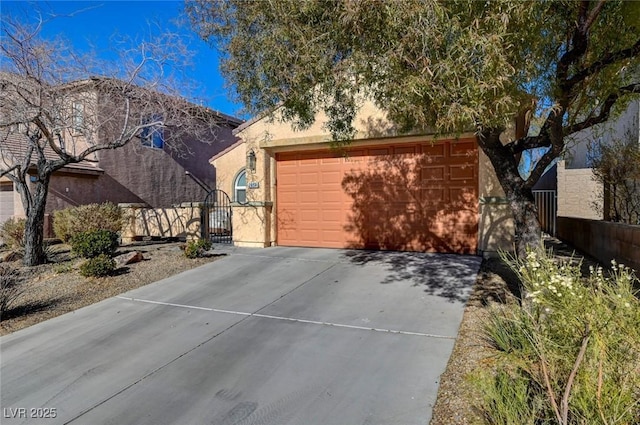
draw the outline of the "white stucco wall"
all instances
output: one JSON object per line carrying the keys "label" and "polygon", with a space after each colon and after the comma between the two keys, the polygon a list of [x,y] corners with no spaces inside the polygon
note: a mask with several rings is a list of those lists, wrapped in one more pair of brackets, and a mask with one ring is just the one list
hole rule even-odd
{"label": "white stucco wall", "polygon": [[572,169],[589,168],[589,162],[588,157],[589,149],[589,145],[599,141],[606,143],[616,139],[621,140],[631,137],[640,144],[640,99],[630,103],[627,108],[618,116],[605,123],[574,134],[567,141],[567,151],[564,156],[566,169]]}

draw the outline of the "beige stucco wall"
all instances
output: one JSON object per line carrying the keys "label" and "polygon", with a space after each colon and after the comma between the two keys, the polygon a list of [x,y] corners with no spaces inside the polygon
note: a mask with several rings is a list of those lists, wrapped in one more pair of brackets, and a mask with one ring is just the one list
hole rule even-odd
{"label": "beige stucco wall", "polygon": [[[25,213],[20,195],[16,189],[14,184],[13,197],[13,217],[25,217]],[[11,182],[11,180],[5,176],[1,176],[0,179],[1,182]]]}
{"label": "beige stucco wall", "polygon": [[513,239],[515,228],[510,206],[507,203],[504,191],[499,182],[489,158],[480,149],[479,154],[479,204],[479,250],[487,254],[495,253],[500,250],[513,250]]}
{"label": "beige stucco wall", "polygon": [[571,169],[567,169],[564,161],[559,161],[557,169],[557,194],[558,204],[557,215],[560,216],[599,220],[603,219],[602,210],[602,185],[595,181],[593,172],[591,168]]}
{"label": "beige stucco wall", "polygon": [[146,208],[141,204],[119,204],[127,221],[122,231],[122,236],[123,242],[131,242],[135,237],[144,236],[173,237],[183,238],[188,240],[200,238],[201,234],[201,204],[195,203],[186,203],[179,206],[170,208]]}
{"label": "beige stucco wall", "polygon": [[[277,152],[326,148],[330,146],[331,136],[323,127],[326,118],[323,114],[319,114],[314,125],[304,131],[296,130],[289,124],[275,119],[263,118],[250,123],[236,134],[245,142],[211,161],[216,170],[218,188],[233,194],[233,182],[239,170],[246,166],[247,153],[252,149],[257,155],[257,164],[255,172],[247,171],[247,183],[257,184],[257,188],[247,188],[248,206],[234,205],[233,227],[234,231],[234,244],[246,246],[269,246],[276,243],[276,232],[275,203],[277,203],[275,185],[275,156]],[[480,150],[479,155],[479,250],[493,252],[499,249],[512,249],[513,233],[514,227],[510,209],[505,202],[504,195],[488,158]],[[386,115],[371,103],[365,103],[354,122],[357,134],[349,146],[411,143],[435,139],[430,135],[418,135],[400,136],[393,125],[386,119]],[[460,137],[473,137],[470,132]]]}
{"label": "beige stucco wall", "polygon": [[215,168],[216,180],[216,188],[225,192],[230,196],[232,201],[235,201],[234,196],[234,182],[240,171],[246,167],[246,159],[247,151],[245,143],[241,143],[232,148],[221,156],[211,161],[211,165]]}
{"label": "beige stucco wall", "polygon": [[273,216],[271,203],[256,202],[245,205],[234,204],[233,208],[232,223],[234,244],[238,246],[249,247],[266,247],[275,244],[272,231],[271,221]]}
{"label": "beige stucco wall", "polygon": [[[249,247],[263,247],[270,246],[275,243],[275,233],[272,229],[273,212],[271,199],[267,196],[273,193],[263,187],[270,184],[270,179],[265,179],[264,174],[270,167],[263,163],[268,160],[268,155],[265,151],[261,150],[254,144],[241,143],[233,147],[219,157],[215,157],[211,162],[216,171],[216,187],[224,191],[231,197],[233,210],[232,217],[233,238],[235,245]],[[256,172],[247,169],[247,182],[258,182],[259,187],[254,189],[247,187],[247,205],[236,203],[234,188],[234,182],[240,171],[247,167],[247,154],[252,148],[257,157]]]}

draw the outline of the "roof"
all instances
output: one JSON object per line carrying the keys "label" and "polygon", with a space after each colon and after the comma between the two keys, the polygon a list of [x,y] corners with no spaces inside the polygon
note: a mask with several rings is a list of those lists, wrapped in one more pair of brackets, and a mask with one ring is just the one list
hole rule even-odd
{"label": "roof", "polygon": [[240,139],[222,151],[218,153],[209,159],[210,163],[224,155],[242,144],[245,143],[244,140]]}
{"label": "roof", "polygon": [[[7,156],[11,162],[18,161],[23,157],[29,143],[25,135],[18,133],[11,133],[3,136],[0,140],[0,158]],[[78,163],[71,163],[64,166],[70,171],[76,170],[81,171],[103,172],[103,170],[93,163],[85,160]],[[46,145],[44,149],[44,155],[47,160],[56,160],[60,158],[50,146]],[[35,158],[32,158],[32,164],[35,164]]]}
{"label": "roof", "polygon": [[255,123],[269,116],[272,112],[266,112],[261,114],[260,114],[252,118],[247,121],[244,121],[243,123],[233,130],[232,134],[237,136],[238,134]]}
{"label": "roof", "polygon": [[[223,113],[219,111],[203,105],[199,105],[188,100],[180,97],[185,103],[190,105],[190,107],[199,109],[206,113],[222,120],[231,127],[235,129],[237,127],[245,123],[245,120]],[[79,87],[85,85],[96,84],[95,86],[99,91],[100,87],[97,83],[107,83],[109,82],[117,84],[123,83],[131,85],[143,90],[152,91],[144,87],[139,87],[134,84],[127,83],[121,80],[108,77],[92,76],[87,79],[75,81],[68,84],[70,86]],[[172,98],[180,98],[177,96],[156,92],[160,95]]]}

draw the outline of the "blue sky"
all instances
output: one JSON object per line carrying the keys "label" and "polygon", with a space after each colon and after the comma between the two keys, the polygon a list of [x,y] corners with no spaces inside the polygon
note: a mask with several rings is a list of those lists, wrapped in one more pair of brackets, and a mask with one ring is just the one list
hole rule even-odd
{"label": "blue sky", "polygon": [[[241,105],[233,103],[218,69],[218,55],[214,48],[198,38],[196,34],[187,26],[180,26],[176,22],[180,17],[184,4],[182,1],[116,1],[104,0],[100,1],[1,1],[0,11],[2,15],[35,20],[39,9],[44,18],[57,15],[43,26],[42,37],[47,38],[62,36],[70,42],[77,51],[87,51],[92,45],[101,57],[107,59],[113,54],[112,36],[129,36],[134,39],[144,38],[151,31],[157,31],[157,27],[149,23],[157,23],[160,28],[178,32],[190,39],[189,47],[195,54],[192,67],[186,69],[187,77],[198,82],[200,86],[196,95],[212,108],[231,115],[242,117]],[[194,94],[185,92],[186,97]]]}

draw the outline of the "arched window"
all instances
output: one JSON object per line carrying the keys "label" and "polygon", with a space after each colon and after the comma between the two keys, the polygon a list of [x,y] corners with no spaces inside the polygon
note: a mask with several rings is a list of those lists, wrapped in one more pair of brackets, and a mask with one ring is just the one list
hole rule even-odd
{"label": "arched window", "polygon": [[238,173],[234,182],[234,198],[235,202],[246,203],[246,191],[247,187],[246,176],[246,170],[243,170]]}

